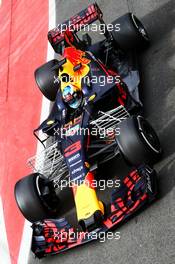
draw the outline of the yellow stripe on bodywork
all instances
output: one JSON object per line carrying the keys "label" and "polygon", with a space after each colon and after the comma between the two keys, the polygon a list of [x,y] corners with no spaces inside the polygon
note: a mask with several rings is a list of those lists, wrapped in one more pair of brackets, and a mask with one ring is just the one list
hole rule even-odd
{"label": "yellow stripe on bodywork", "polygon": [[88,186],[84,183],[78,186],[77,186],[75,195],[74,199],[75,199],[76,208],[78,221],[89,218],[90,217],[98,210],[102,212],[103,215],[104,213],[104,207],[102,203],[102,202],[97,199],[96,191]]}
{"label": "yellow stripe on bodywork", "polygon": [[59,72],[59,79],[61,80],[62,76],[62,74],[68,74],[70,76],[70,80],[73,80],[68,82],[63,82],[61,81],[61,90],[63,93],[64,88],[69,85],[72,85],[80,91],[82,89],[81,86],[81,82],[82,78],[86,76],[88,73],[90,69],[88,65],[86,64],[82,64],[82,66],[79,70],[75,71],[73,70],[74,66],[70,61],[68,58],[66,62],[62,67],[62,72],[60,69]]}

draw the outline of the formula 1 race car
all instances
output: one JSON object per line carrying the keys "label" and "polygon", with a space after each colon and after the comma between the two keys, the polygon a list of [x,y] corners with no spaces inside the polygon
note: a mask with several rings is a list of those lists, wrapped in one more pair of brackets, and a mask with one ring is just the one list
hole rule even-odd
{"label": "formula 1 race car", "polygon": [[[109,25],[105,24],[102,18],[102,13],[97,4],[91,4],[90,6],[48,33],[48,38],[55,51],[62,58],[52,60],[39,67],[35,72],[35,77],[37,84],[43,95],[53,102],[51,111],[48,117],[38,128],[34,130],[34,134],[43,145],[44,149],[39,156],[33,157],[28,161],[34,172],[18,181],[15,187],[15,196],[17,204],[25,218],[32,222],[33,233],[32,250],[36,256],[41,257],[51,254],[55,254],[99,237],[101,232],[105,232],[125,220],[145,204],[154,200],[157,194],[156,171],[150,167],[160,159],[162,151],[158,137],[151,125],[142,116],[142,104],[139,97],[139,88],[140,80],[136,54],[149,45],[149,37],[142,23],[132,13],[128,13],[118,18]],[[125,162],[135,167],[120,181],[120,186],[112,188],[111,200],[108,205],[99,199],[94,185],[95,179],[95,173],[102,166],[112,160],[116,160],[118,156],[124,157]],[[69,183],[72,189],[75,203],[78,224],[83,232],[77,231],[63,218],[59,219],[61,198],[57,193],[63,181]],[[80,38],[78,33],[93,24],[96,20],[100,20],[100,29],[103,25],[105,39],[93,44],[90,35],[86,33]],[[77,234],[75,236],[70,235],[70,231]]]}

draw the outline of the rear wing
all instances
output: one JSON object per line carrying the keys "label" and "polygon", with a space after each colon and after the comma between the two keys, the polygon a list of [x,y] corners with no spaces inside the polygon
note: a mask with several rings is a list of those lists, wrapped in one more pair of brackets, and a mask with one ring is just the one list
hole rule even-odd
{"label": "rear wing", "polygon": [[55,52],[59,53],[60,49],[59,46],[64,40],[64,32],[68,29],[74,33],[75,33],[81,30],[81,28],[85,27],[87,25],[92,23],[97,20],[98,20],[101,22],[103,22],[102,17],[103,16],[102,12],[96,3],[89,5],[88,7],[72,17],[48,32],[48,39],[50,43],[55,51]]}

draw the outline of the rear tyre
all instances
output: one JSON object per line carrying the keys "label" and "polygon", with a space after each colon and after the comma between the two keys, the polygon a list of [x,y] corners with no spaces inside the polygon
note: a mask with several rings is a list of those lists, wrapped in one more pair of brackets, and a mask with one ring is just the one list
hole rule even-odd
{"label": "rear tyre", "polygon": [[148,121],[146,121],[143,117],[139,116],[135,116],[128,118],[121,122],[118,126],[120,129],[120,133],[117,137],[116,140],[118,144],[120,151],[124,157],[130,164],[135,165],[139,165],[143,163],[152,164],[156,163],[160,158],[162,153],[162,150],[159,139],[156,133]]}
{"label": "rear tyre", "polygon": [[120,17],[114,21],[112,23],[114,27],[114,29],[118,23],[121,30],[117,31],[114,30],[110,33],[112,33],[114,40],[115,43],[122,49],[126,51],[128,50],[137,49],[143,49],[149,45],[150,41],[147,31],[144,26],[138,18],[132,13],[127,13]]}
{"label": "rear tyre", "polygon": [[14,192],[16,201],[19,208],[24,217],[31,222],[33,222],[41,220],[49,217],[53,217],[57,214],[59,200],[49,184],[45,179],[41,178],[41,174],[35,173],[27,176],[23,178],[16,183]]}
{"label": "rear tyre", "polygon": [[58,64],[58,61],[54,59],[44,64],[34,71],[36,72],[34,73],[36,82],[40,90],[45,97],[51,101],[55,101],[56,97],[59,87],[59,83],[57,79],[58,77],[58,70],[52,68]]}

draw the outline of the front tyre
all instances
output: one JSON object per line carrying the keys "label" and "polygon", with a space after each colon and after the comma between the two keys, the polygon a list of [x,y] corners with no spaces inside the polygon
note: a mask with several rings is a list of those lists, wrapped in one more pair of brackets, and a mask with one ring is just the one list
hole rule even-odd
{"label": "front tyre", "polygon": [[14,192],[16,201],[19,208],[24,217],[29,221],[32,222],[38,221],[49,217],[53,217],[56,215],[59,201],[54,191],[50,185],[51,184],[44,179],[43,179],[39,173],[33,173],[21,179],[16,183]]}
{"label": "front tyre", "polygon": [[156,133],[152,127],[147,120],[140,116],[134,116],[129,118],[128,118],[121,122],[118,126],[120,130],[120,134],[117,136],[116,140],[118,144],[120,151],[124,157],[130,164],[135,165],[139,165],[143,163],[152,164],[156,163],[160,158],[161,156],[162,150],[159,139]]}

